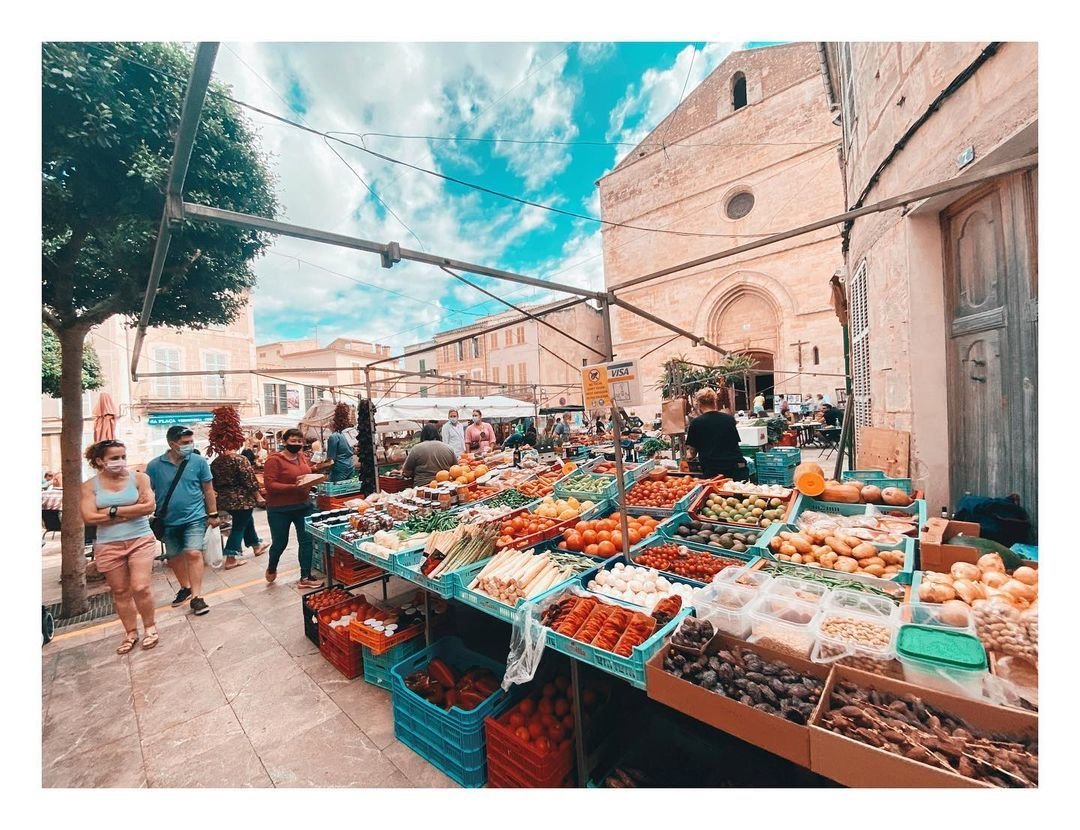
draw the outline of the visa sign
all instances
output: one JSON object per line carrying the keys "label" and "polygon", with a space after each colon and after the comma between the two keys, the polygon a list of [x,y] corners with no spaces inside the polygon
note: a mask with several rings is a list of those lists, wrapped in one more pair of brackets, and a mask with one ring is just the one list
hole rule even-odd
{"label": "visa sign", "polygon": [[583,402],[586,409],[635,406],[641,403],[640,379],[636,360],[632,359],[587,366],[582,369]]}

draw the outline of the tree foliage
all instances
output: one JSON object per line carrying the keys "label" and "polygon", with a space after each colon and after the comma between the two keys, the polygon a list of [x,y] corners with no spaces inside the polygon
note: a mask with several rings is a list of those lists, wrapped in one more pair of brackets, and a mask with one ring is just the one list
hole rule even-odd
{"label": "tree foliage", "polygon": [[[163,205],[167,176],[192,58],[182,47],[163,43],[44,43],[42,49],[43,154],[42,158],[43,238],[42,284],[44,321],[53,331],[96,325],[116,313],[135,319],[141,309]],[[232,322],[246,301],[246,291],[256,283],[251,261],[267,247],[267,236],[250,230],[202,222],[183,222],[175,230],[150,325],[198,327]],[[273,218],[277,210],[272,179],[251,127],[233,104],[215,93],[226,89],[215,83],[207,96],[185,184],[186,200]]]}
{"label": "tree foliage", "polygon": [[[60,397],[61,355],[59,342],[54,334],[43,324],[42,329],[41,373],[42,377],[41,392],[56,398]],[[84,350],[82,366],[82,390],[91,390],[100,388],[104,383],[99,360],[93,348],[87,344]]]}
{"label": "tree foliage", "polygon": [[683,355],[667,361],[663,364],[663,373],[654,388],[660,390],[663,398],[669,400],[684,397],[691,397],[704,388],[721,389],[736,379],[743,376],[757,364],[749,355],[731,354],[722,363],[706,366],[691,364]]}

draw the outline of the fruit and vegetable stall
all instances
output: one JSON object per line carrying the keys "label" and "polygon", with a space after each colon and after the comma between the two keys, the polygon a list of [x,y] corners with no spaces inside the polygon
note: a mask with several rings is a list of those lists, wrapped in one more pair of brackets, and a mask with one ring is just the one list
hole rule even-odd
{"label": "fruit and vegetable stall", "polygon": [[821,782],[850,786],[1038,787],[1038,565],[980,535],[980,526],[927,517],[925,502],[909,490],[823,480],[784,487],[673,474],[647,463],[625,471],[622,489],[603,462],[584,469],[562,462],[515,469],[502,458],[463,459],[429,486],[379,494],[309,517],[309,527],[329,553],[412,585],[403,596],[374,600],[354,584],[337,584],[303,597],[305,629],[339,671],[390,690],[396,738],[465,787],[634,787],[664,784],[663,773],[644,769],[639,736],[627,734],[619,707],[647,705],[713,728],[708,733],[739,740]]}

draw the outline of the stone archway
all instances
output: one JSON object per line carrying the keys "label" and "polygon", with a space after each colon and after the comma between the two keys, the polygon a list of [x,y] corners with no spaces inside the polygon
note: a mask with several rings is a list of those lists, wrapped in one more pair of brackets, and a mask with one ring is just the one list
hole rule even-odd
{"label": "stone archway", "polygon": [[718,300],[710,313],[708,326],[709,338],[723,348],[737,352],[765,352],[775,355],[779,354],[780,332],[780,316],[776,302],[768,293],[754,286],[740,285],[731,289]]}

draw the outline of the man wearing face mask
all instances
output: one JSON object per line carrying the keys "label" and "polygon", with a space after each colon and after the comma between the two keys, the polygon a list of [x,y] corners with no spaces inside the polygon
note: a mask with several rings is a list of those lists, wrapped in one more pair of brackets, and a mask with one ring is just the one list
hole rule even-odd
{"label": "man wearing face mask", "polygon": [[268,457],[264,469],[264,482],[266,490],[267,516],[271,534],[269,561],[265,577],[269,583],[275,582],[279,560],[289,542],[290,525],[296,528],[301,579],[296,583],[299,588],[307,589],[321,587],[323,583],[312,576],[313,554],[313,543],[304,526],[304,519],[311,511],[309,496],[312,487],[327,477],[313,475],[311,466],[303,451],[304,446],[303,435],[299,429],[290,429],[283,434],[284,449]]}
{"label": "man wearing face mask", "polygon": [[490,424],[483,421],[481,410],[472,410],[472,422],[465,431],[464,439],[467,449],[471,452],[483,455],[489,452],[495,445],[497,441],[494,431]]}
{"label": "man wearing face mask", "polygon": [[442,442],[448,446],[455,452],[458,457],[465,452],[464,426],[459,423],[459,412],[455,409],[451,409],[448,414],[448,421],[442,425],[441,436]]}
{"label": "man wearing face mask", "polygon": [[171,605],[177,607],[190,599],[190,606],[194,615],[205,615],[210,610],[202,596],[203,560],[207,528],[220,526],[211,468],[204,456],[194,453],[195,447],[192,429],[177,425],[170,427],[166,435],[170,450],[151,460],[146,469],[155,496],[159,517],[163,518],[165,526],[164,541],[166,560],[181,586]]}

